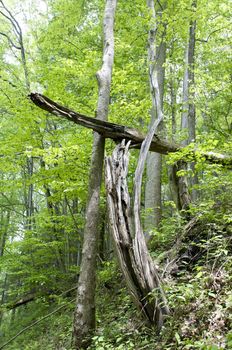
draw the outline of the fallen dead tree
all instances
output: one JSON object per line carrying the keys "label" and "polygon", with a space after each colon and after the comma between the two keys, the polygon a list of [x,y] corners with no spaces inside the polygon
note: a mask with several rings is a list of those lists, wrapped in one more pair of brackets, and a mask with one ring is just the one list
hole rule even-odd
{"label": "fallen dead tree", "polygon": [[[97,132],[106,138],[109,138],[117,142],[120,142],[124,139],[131,142],[130,148],[140,148],[142,143],[145,139],[146,135],[139,131],[139,130],[122,125],[104,121],[75,112],[68,108],[58,104],[45,96],[37,93],[31,93],[29,97],[33,103],[42,109],[54,115],[65,118],[74,123],[91,129]],[[183,146],[162,140],[156,135],[154,135],[149,150],[151,151],[166,155],[166,154],[179,151],[184,148]],[[195,152],[200,152],[201,156],[205,158],[208,162],[221,164],[224,166],[232,167],[232,157],[222,154],[211,152],[201,152],[198,150],[189,151],[189,156],[194,157]]]}

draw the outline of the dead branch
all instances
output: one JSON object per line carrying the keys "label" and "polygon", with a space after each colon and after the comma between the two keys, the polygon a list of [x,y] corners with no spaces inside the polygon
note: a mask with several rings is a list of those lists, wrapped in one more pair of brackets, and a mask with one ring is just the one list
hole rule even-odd
{"label": "dead branch", "polygon": [[[127,141],[131,141],[131,148],[140,148],[142,143],[144,140],[146,135],[138,130],[126,126],[104,121],[75,112],[74,111],[55,102],[42,94],[36,93],[31,93],[29,97],[33,103],[42,109],[56,116],[62,117],[79,125],[89,128],[107,138],[109,138],[117,142],[121,142],[124,138]],[[150,147],[150,151],[151,151],[166,155],[169,153],[176,152],[184,148],[183,146],[162,140],[161,141],[157,135],[154,135]],[[201,154],[209,163],[217,163],[225,166],[232,167],[232,157],[222,154],[211,152],[201,152]],[[193,157],[198,150],[188,151]]]}

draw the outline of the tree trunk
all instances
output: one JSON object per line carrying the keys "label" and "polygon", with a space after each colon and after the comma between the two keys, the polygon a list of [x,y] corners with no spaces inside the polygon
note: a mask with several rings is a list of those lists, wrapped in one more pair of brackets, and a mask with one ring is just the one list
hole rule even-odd
{"label": "tree trunk", "polygon": [[183,81],[183,86],[182,101],[182,105],[181,124],[181,130],[183,134],[182,146],[183,144],[185,147],[188,143],[188,111],[189,91],[189,78],[188,59],[188,47],[187,45],[185,52],[185,67]]}
{"label": "tree trunk", "polygon": [[[189,123],[188,127],[189,131],[189,143],[195,142],[196,136],[196,119],[195,96],[195,90],[194,92],[195,84],[195,75],[194,71],[195,59],[196,28],[196,20],[192,20],[190,23],[189,34],[189,45],[188,54],[189,76],[189,113]],[[193,175],[190,180],[192,187],[198,183],[198,178],[195,172],[195,164],[191,162],[190,167],[192,169]],[[191,195],[193,201],[196,201],[198,196],[196,189],[193,188]],[[195,11],[196,5],[196,1],[194,0],[192,6]]]}
{"label": "tree trunk", "polygon": [[180,196],[179,185],[179,179],[177,175],[177,173],[178,169],[176,164],[172,164],[174,165],[168,165],[168,171],[169,185],[171,194],[171,198],[174,203],[175,203],[175,207],[177,210],[181,210],[182,208]]}
{"label": "tree trunk", "polygon": [[119,262],[129,291],[132,296],[135,303],[139,308],[149,325],[155,325],[158,331],[162,326],[164,318],[169,312],[166,300],[162,290],[157,270],[154,265],[148,251],[143,232],[140,217],[141,190],[142,180],[146,159],[152,140],[157,129],[163,118],[157,73],[155,70],[152,75],[151,83],[156,102],[156,112],[157,118],[151,126],[145,139],[142,143],[137,166],[135,171],[133,197],[133,211],[130,205],[130,199],[126,182],[126,178],[128,167],[128,156],[129,142],[125,147],[125,141],[117,147],[113,154],[112,158],[108,157],[106,160],[106,178],[107,200],[109,208],[109,213],[111,230],[114,241]]}
{"label": "tree trunk", "polygon": [[[105,139],[95,132],[92,154],[90,175],[89,178],[89,186],[88,201],[86,213],[86,222],[84,230],[84,238],[82,254],[82,259],[78,284],[76,309],[74,314],[73,331],[73,343],[76,349],[87,348],[91,340],[91,335],[95,327],[95,303],[96,265],[98,227],[100,188],[101,186]],[[104,19],[104,35],[103,64],[101,69],[97,74],[99,89],[97,112],[97,118],[103,121],[107,119],[110,94],[110,90],[114,53],[114,37],[113,33],[114,17],[117,1],[115,0],[106,0]]]}
{"label": "tree trunk", "polygon": [[[168,165],[168,173],[169,185],[171,196],[172,201],[175,203],[175,209],[177,210],[181,210],[181,206],[179,190],[177,171],[177,166],[178,165],[174,164],[172,165]],[[177,129],[176,120],[176,105],[177,87],[175,87],[174,72],[173,68],[171,66],[170,70],[171,78],[169,88],[170,86],[170,90],[171,112],[171,119],[172,141],[174,141],[176,136],[176,127]]]}
{"label": "tree trunk", "polygon": [[164,294],[162,290],[157,270],[154,265],[148,251],[141,225],[138,212],[140,206],[138,201],[139,192],[141,187],[139,175],[141,174],[142,168],[145,164],[144,156],[146,152],[142,154],[143,164],[138,163],[138,168],[137,175],[135,179],[135,188],[134,213],[130,205],[130,199],[127,186],[126,179],[128,168],[128,155],[129,143],[122,142],[122,144],[117,146],[112,156],[106,159],[106,182],[107,198],[110,226],[110,231],[112,235],[120,267],[125,279],[126,284],[129,291],[135,304],[141,312],[148,326],[156,325],[158,332],[162,326],[164,318],[169,312]]}
{"label": "tree trunk", "polygon": [[[185,65],[186,65],[184,74],[183,85],[183,109],[181,119],[181,128],[186,134],[184,139],[181,143],[185,146],[192,142],[195,142],[196,132],[196,117],[194,97],[195,97],[194,88],[195,80],[194,73],[195,51],[195,42],[196,20],[190,20],[189,32],[188,43],[186,49]],[[180,198],[183,193],[187,194],[188,184],[187,178],[183,178],[179,180],[180,190]],[[189,204],[191,200],[196,200],[197,194],[195,190],[192,190],[192,197],[188,194],[186,198],[188,197]],[[198,182],[196,174],[191,178],[191,186]],[[181,170],[187,170],[187,164],[181,161]],[[197,8],[195,0],[194,0],[192,4],[193,9]],[[190,166],[194,174],[194,162]],[[187,208],[187,202],[183,205]],[[183,186],[183,188],[180,187]]]}
{"label": "tree trunk", "polygon": [[[149,233],[154,227],[158,227],[161,220],[161,183],[162,161],[162,154],[149,152],[146,165],[147,171],[147,176],[145,188],[145,213],[146,211],[145,220],[145,231],[147,242],[150,237]],[[150,29],[149,33],[148,46],[149,75],[150,86],[152,101],[151,120],[151,124],[157,119],[156,106],[156,101],[153,86],[154,73],[157,73],[160,95],[161,108],[163,109],[164,80],[165,74],[165,70],[164,65],[166,57],[166,45],[163,39],[164,32],[162,35],[162,40],[158,47],[156,43],[157,28],[155,27]],[[155,6],[153,0],[147,0],[147,5],[152,13],[152,19],[156,20]],[[160,132],[163,130],[162,121],[159,127]]]}
{"label": "tree trunk", "polygon": [[0,258],[3,257],[5,248],[5,246],[7,238],[7,234],[10,222],[10,210],[7,210],[6,216],[5,217],[3,210],[1,214],[1,219],[0,236]]}
{"label": "tree trunk", "polygon": [[6,301],[7,299],[8,283],[8,277],[7,273],[5,273],[4,282],[3,282],[1,287],[2,291],[1,290],[0,305],[0,327],[2,322],[2,321],[4,313],[4,308],[2,308],[2,307]]}
{"label": "tree trunk", "polygon": [[[195,44],[196,20],[191,20],[189,30],[188,56],[187,58],[188,80],[189,87],[188,88],[188,129],[189,133],[188,142],[195,142],[196,134],[196,120],[195,101],[194,103],[195,95],[194,89],[195,81],[194,67],[195,61]],[[196,2],[194,1],[192,5],[194,10],[195,10],[196,6]]]}
{"label": "tree trunk", "polygon": [[[34,210],[33,197],[34,187],[32,183],[31,182],[28,186],[28,187],[25,200],[26,214],[26,220],[25,229],[28,230],[32,230],[33,226],[33,218]],[[31,181],[33,175],[34,169],[34,164],[33,157],[28,157],[27,160],[26,169],[25,173],[26,171],[25,177],[28,178],[29,181]]]}

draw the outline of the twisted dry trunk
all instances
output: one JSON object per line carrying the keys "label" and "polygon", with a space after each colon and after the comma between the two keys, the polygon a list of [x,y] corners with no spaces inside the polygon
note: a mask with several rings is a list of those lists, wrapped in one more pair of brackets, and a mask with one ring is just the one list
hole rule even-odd
{"label": "twisted dry trunk", "polygon": [[136,305],[141,311],[149,325],[155,325],[158,330],[161,328],[164,318],[169,312],[156,267],[155,267],[149,254],[141,226],[134,231],[134,222],[140,220],[138,214],[132,213],[126,178],[128,170],[128,153],[130,141],[126,145],[124,140],[114,151],[112,157],[106,158],[105,164],[106,168],[105,173],[105,178],[107,193],[107,200],[109,213],[110,227],[115,246],[117,257],[129,291]]}

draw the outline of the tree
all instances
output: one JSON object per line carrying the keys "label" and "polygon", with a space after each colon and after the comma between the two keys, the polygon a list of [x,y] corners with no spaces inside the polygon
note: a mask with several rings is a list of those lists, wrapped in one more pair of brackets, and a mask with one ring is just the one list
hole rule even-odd
{"label": "tree", "polygon": [[[165,24],[162,24],[162,12],[163,8],[160,2],[157,6],[159,11],[155,10],[154,1],[147,1],[147,5],[151,13],[151,23],[153,20],[156,24],[151,24],[152,28],[149,29],[148,51],[149,78],[152,102],[151,117],[151,125],[157,117],[156,114],[156,100],[153,87],[154,74],[157,73],[161,100],[161,108],[163,109],[164,82],[165,74],[165,69],[164,67],[166,55],[165,30]],[[145,231],[147,234],[147,240],[149,240],[149,231],[158,227],[161,221],[161,206],[162,208],[161,196],[162,156],[158,153],[149,153],[147,159],[147,176],[145,190]],[[164,126],[162,121],[159,127],[159,134],[163,135]],[[155,13],[158,12],[158,15]]]}
{"label": "tree", "polygon": [[[73,334],[75,349],[85,348],[89,345],[92,332],[95,328],[95,299],[96,259],[98,243],[99,219],[99,203],[103,164],[105,139],[100,135],[95,133],[94,138],[91,164],[89,182],[89,187],[88,202],[86,212],[86,220],[84,232],[84,238],[80,274],[78,282],[77,301],[74,317],[74,329]],[[107,0],[105,5],[104,24],[103,22],[104,33],[103,64],[101,70],[97,74],[99,89],[97,112],[97,118],[104,121],[107,120],[110,97],[110,88],[114,55],[114,37],[113,33],[114,21],[114,17],[117,1],[115,0]]]}

